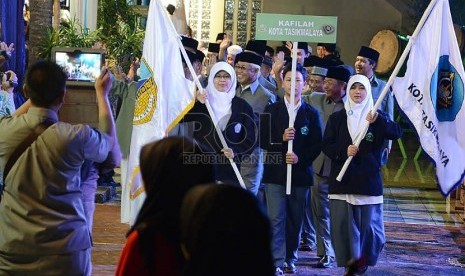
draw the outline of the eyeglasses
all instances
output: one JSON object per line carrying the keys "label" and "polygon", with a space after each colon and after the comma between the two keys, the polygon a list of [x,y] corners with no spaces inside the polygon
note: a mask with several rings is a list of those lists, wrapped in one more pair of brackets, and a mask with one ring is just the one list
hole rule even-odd
{"label": "eyeglasses", "polygon": [[243,71],[250,70],[253,68],[249,68],[244,66],[235,65],[235,69],[239,71]]}
{"label": "eyeglasses", "polygon": [[214,78],[219,79],[227,79],[225,80],[231,79],[231,76],[229,74],[225,74],[223,75],[215,75]]}

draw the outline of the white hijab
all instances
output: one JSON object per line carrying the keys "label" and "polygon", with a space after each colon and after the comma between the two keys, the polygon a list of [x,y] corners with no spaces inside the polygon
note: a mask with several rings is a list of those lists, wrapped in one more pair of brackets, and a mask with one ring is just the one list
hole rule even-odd
{"label": "white hijab", "polygon": [[[353,142],[355,142],[356,138],[360,133],[362,125],[366,121],[366,117],[368,113],[372,110],[373,106],[373,100],[371,91],[371,87],[369,79],[363,75],[353,75],[349,80],[346,90],[346,96],[344,101],[344,105],[347,116],[347,124],[349,132]],[[366,90],[366,98],[362,102],[358,104],[353,101],[350,96],[350,87],[355,83],[359,83],[363,84]]]}
{"label": "white hijab", "polygon": [[[235,72],[232,66],[225,62],[221,61],[214,64],[210,71],[208,81],[208,85],[206,89],[208,94],[208,99],[213,110],[216,120],[213,122],[216,124],[225,116],[231,113],[231,109],[232,101],[236,93],[236,85],[237,81]],[[231,86],[224,92],[217,91],[214,85],[214,76],[220,71],[224,71],[228,73],[231,77]]]}

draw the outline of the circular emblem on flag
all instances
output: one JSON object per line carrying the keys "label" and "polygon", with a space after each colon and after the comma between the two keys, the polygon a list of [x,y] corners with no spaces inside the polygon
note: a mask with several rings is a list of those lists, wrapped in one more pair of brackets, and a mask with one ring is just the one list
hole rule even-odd
{"label": "circular emblem on flag", "polygon": [[150,78],[140,81],[139,85],[140,85],[139,89],[136,95],[136,100],[134,114],[133,124],[136,125],[143,124],[149,122],[152,118],[155,111],[157,99],[157,88],[156,84],[151,76]]}
{"label": "circular emblem on flag", "polygon": [[464,98],[464,84],[462,79],[456,70],[454,66],[450,63],[448,54],[440,57],[438,65],[431,79],[430,90],[432,103],[436,111],[436,115],[439,121],[443,122],[446,121],[454,121],[458,112],[462,105]]}

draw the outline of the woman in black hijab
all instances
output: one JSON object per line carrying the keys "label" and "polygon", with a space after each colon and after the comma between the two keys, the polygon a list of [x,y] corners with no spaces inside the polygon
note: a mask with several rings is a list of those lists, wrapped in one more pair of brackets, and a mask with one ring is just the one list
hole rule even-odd
{"label": "woman in black hijab", "polygon": [[231,185],[207,185],[196,187],[187,194],[184,200],[181,211],[181,242],[184,255],[187,261],[185,275],[198,275],[207,276],[220,275],[224,276],[247,275],[274,275],[274,268],[271,250],[271,235],[270,224],[266,215],[260,207],[256,197],[248,191]]}
{"label": "woman in black hijab", "polygon": [[140,154],[140,168],[145,190],[147,196],[134,225],[128,233],[128,238],[119,261],[116,275],[179,275],[183,269],[183,259],[180,248],[179,237],[180,233],[179,218],[182,201],[188,190],[195,186],[213,181],[212,165],[195,162],[196,154],[200,152],[197,146],[193,145],[188,139],[180,137],[169,137],[159,141],[151,143],[143,147]]}

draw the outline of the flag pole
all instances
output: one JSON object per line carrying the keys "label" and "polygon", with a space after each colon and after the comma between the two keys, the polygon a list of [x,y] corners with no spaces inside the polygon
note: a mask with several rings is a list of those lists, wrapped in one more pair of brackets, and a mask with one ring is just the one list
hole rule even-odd
{"label": "flag pole", "polygon": [[[373,107],[371,111],[372,115],[376,112],[391,86],[394,80],[401,68],[411,48],[424,24],[438,0],[432,0],[426,9],[421,18],[415,30],[412,35],[409,39],[408,43],[404,50],[388,80],[380,96]],[[361,133],[354,142],[354,145],[359,146],[362,140],[365,136],[368,129],[369,125],[368,121],[364,121],[362,125],[362,131]],[[353,156],[349,156],[346,160],[343,166],[336,179],[337,181],[341,181],[349,165],[353,158]]]}
{"label": "flag pole", "polygon": [[[289,116],[289,128],[294,127],[295,102],[295,85],[296,73],[297,55],[297,51],[298,43],[293,41],[292,56],[292,67],[291,84],[290,107],[290,111],[288,112]],[[289,195],[291,194],[292,170],[292,164],[287,164],[287,169],[286,190],[286,194]],[[293,153],[293,139],[288,142],[288,153]]]}
{"label": "flag pole", "polygon": [[[171,29],[171,34],[176,33],[176,40],[179,48],[185,60],[189,70],[199,91],[203,91],[203,88],[193,68],[190,60],[188,56],[173,24],[166,14],[163,17],[166,25]],[[229,161],[242,188],[246,189],[246,187],[238,168],[236,163],[234,162],[233,158],[228,158]],[[222,144],[223,148],[227,148],[228,146],[222,133],[218,126],[214,124],[217,133],[219,137]],[[210,104],[207,99],[205,103],[210,116],[213,122],[217,122]],[[160,1],[156,0],[158,5],[160,5],[164,9]]]}

